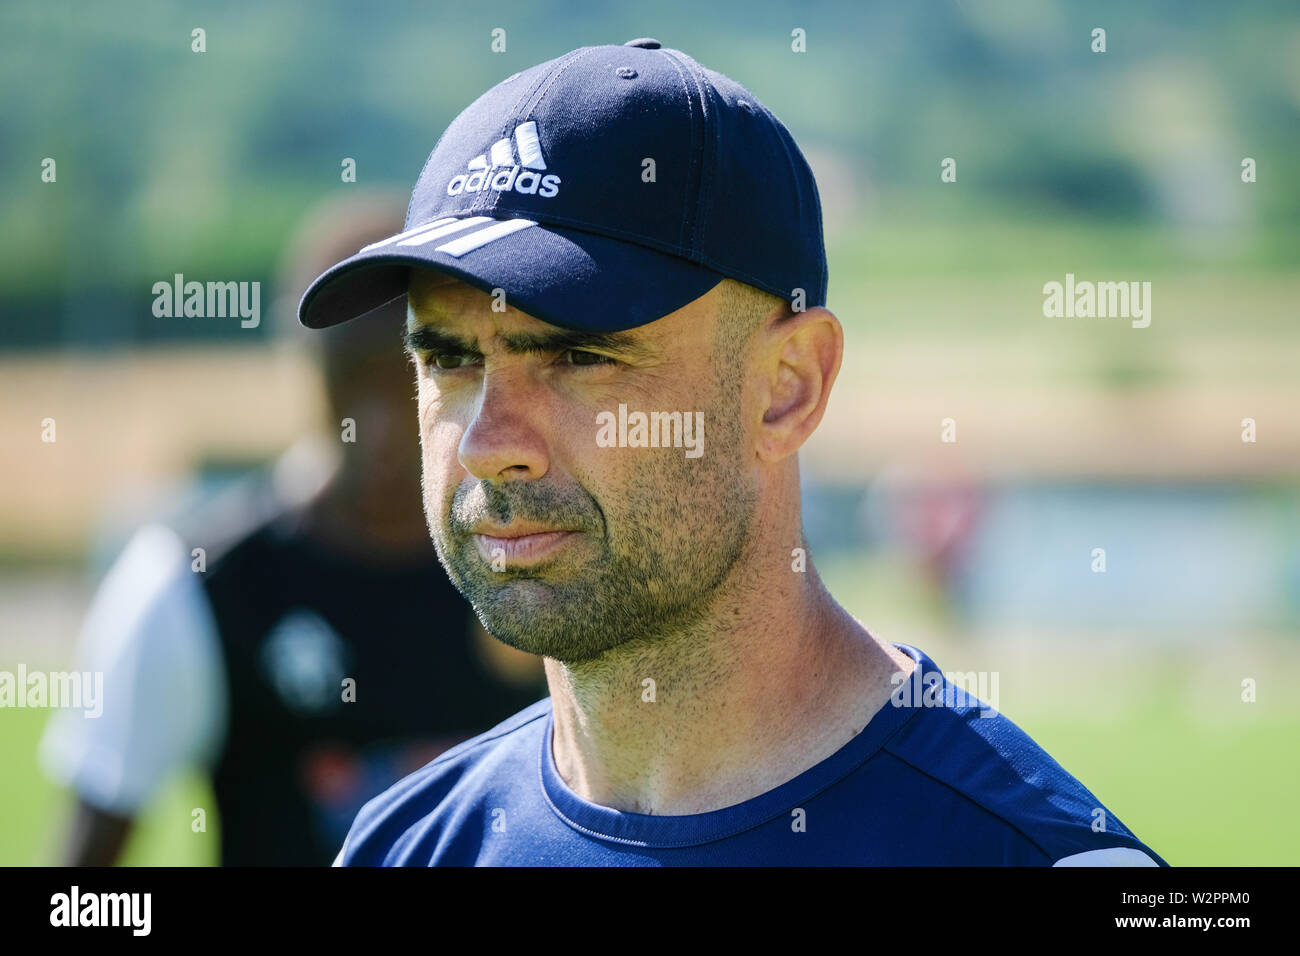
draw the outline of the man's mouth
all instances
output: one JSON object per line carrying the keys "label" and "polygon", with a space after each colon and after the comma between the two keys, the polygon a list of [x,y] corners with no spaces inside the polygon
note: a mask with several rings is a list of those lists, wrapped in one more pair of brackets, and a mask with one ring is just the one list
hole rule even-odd
{"label": "man's mouth", "polygon": [[532,566],[549,559],[575,537],[579,532],[565,529],[551,529],[538,525],[520,523],[508,526],[478,525],[473,531],[472,535],[480,554],[498,570]]}

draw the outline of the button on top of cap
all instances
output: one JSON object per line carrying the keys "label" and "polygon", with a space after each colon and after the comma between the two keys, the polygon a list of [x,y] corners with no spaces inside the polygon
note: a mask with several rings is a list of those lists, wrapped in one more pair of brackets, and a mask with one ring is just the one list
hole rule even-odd
{"label": "button on top of cap", "polygon": [[648,49],[658,49],[662,46],[658,40],[651,38],[638,38],[625,42],[624,46],[645,48]]}

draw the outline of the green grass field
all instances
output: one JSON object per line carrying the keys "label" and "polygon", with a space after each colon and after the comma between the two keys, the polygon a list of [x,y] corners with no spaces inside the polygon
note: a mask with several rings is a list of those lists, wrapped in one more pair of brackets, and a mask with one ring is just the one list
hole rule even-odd
{"label": "green grass field", "polygon": [[[1199,865],[1232,866],[1295,865],[1300,848],[1300,829],[1293,818],[1297,777],[1296,742],[1300,737],[1300,722],[1252,725],[1228,733],[1206,728],[1161,710],[1157,700],[1142,718],[1102,729],[1078,724],[1062,716],[1043,716],[1018,722],[1068,770],[1084,782],[1135,833],[1174,866]],[[1175,687],[1165,691],[1175,697]]]}
{"label": "green grass field", "polygon": [[[9,784],[0,791],[0,809],[6,822],[0,829],[0,865],[48,865],[58,862],[63,823],[70,812],[70,796],[50,782],[37,763],[36,746],[49,715],[49,711],[19,709],[0,712],[0,764],[8,769]],[[168,785],[141,819],[127,847],[123,865],[214,865],[218,857],[219,827],[209,786],[199,774],[187,774]],[[191,831],[191,810],[198,806],[208,810],[207,831],[198,834]]]}

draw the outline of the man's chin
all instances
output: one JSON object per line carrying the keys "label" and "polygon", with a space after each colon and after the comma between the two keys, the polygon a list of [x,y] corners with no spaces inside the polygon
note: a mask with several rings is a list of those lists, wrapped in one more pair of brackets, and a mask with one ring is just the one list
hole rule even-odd
{"label": "man's chin", "polygon": [[539,577],[521,575],[478,585],[475,591],[473,604],[506,609],[517,609],[525,613],[535,612],[556,602],[557,588],[555,583]]}
{"label": "man's chin", "polygon": [[541,578],[520,576],[501,581],[478,582],[466,595],[482,619],[490,634],[498,631],[487,625],[490,621],[500,629],[521,627],[527,628],[529,622],[554,614],[562,617],[572,613],[573,607],[558,595],[555,585]]}

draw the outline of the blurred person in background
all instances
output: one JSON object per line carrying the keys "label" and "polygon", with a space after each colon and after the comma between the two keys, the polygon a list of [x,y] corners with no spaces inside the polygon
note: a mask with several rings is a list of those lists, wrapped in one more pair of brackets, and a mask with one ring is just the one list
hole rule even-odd
{"label": "blurred person in background", "polygon": [[97,720],[59,711],[41,741],[41,756],[48,773],[77,796],[63,863],[108,866],[120,858],[132,824],[174,773],[195,766],[209,774],[219,813],[222,865],[329,865],[360,805],[447,748],[496,724],[547,693],[539,662],[488,637],[440,567],[422,513],[413,377],[399,339],[405,324],[405,296],[377,310],[370,322],[348,324],[325,336],[307,336],[294,319],[294,305],[308,282],[328,265],[402,228],[405,200],[372,194],[328,203],[305,220],[287,254],[276,318],[284,336],[313,340],[327,398],[329,438],[302,442],[264,473],[240,482],[195,512],[138,530],[100,585],[80,633],[79,669],[104,673],[104,711]]}

